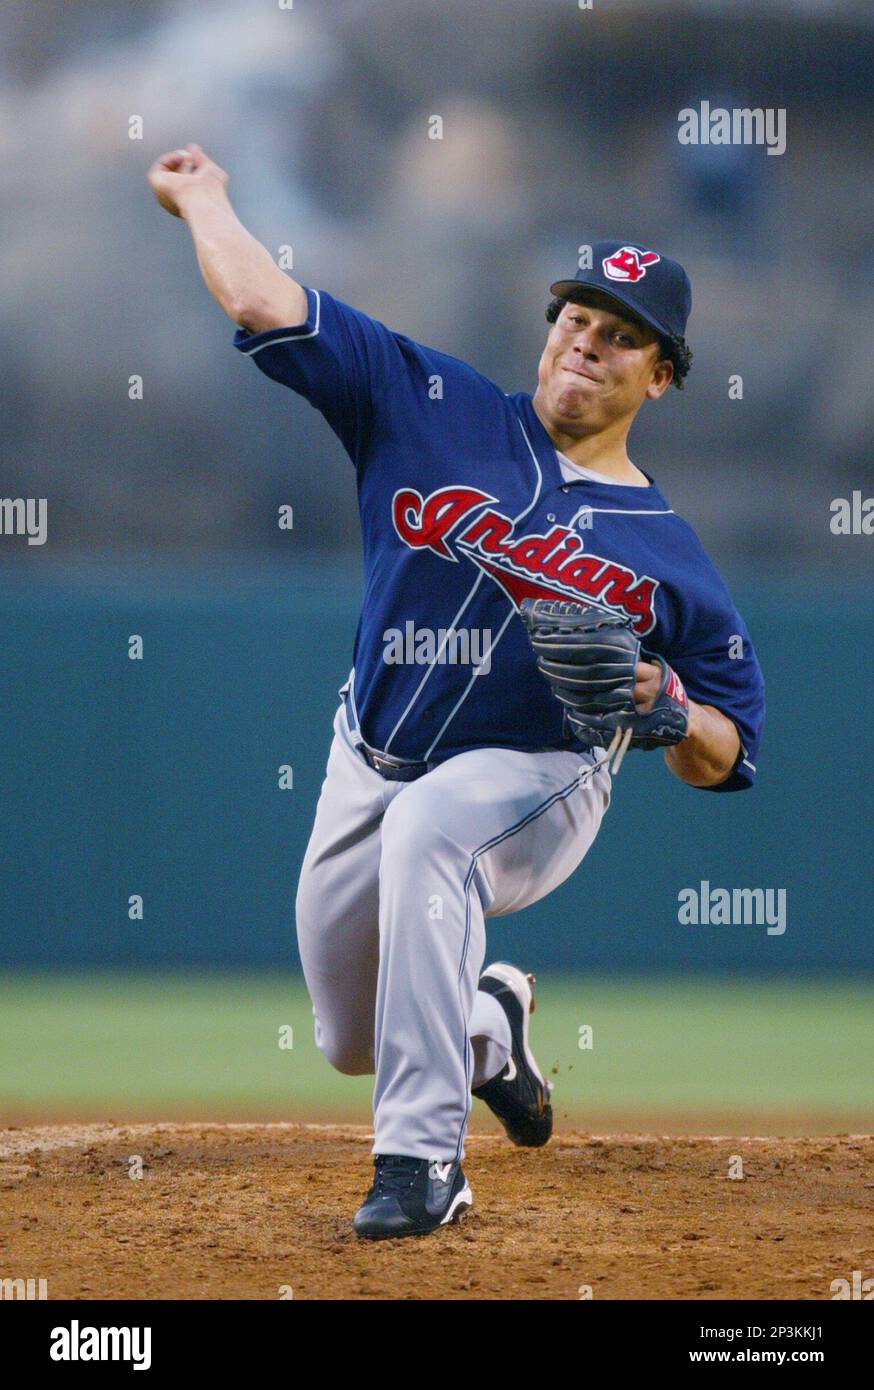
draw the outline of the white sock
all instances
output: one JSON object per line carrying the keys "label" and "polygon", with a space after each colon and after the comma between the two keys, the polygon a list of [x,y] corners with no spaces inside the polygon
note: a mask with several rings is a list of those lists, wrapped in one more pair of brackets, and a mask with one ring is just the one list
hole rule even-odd
{"label": "white sock", "polygon": [[503,1009],[493,996],[482,991],[477,991],[469,1027],[473,1056],[473,1088],[479,1087],[502,1071],[509,1059],[512,1048],[512,1039],[509,1022]]}

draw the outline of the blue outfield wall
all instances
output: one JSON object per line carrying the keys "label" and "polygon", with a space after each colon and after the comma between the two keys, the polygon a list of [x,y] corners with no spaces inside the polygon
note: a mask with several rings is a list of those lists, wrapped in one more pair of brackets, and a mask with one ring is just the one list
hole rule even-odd
{"label": "blue outfield wall", "polygon": [[[4,567],[0,615],[0,699],[2,703],[2,874],[0,878],[0,965],[297,967],[293,922],[295,885],[325,765],[337,690],[349,668],[360,584],[358,570],[321,557],[295,569],[280,560],[259,571],[224,564],[187,576],[165,573],[123,577],[105,566],[47,576],[36,562]],[[720,796],[684,787],[666,771],[660,753],[630,755],[614,785],[613,803],[593,849],[572,879],[535,908],[490,923],[490,950],[545,969],[874,972],[874,885],[870,854],[874,736],[866,659],[874,647],[874,605],[812,583],[727,578],[763,661],[768,689],[768,719],[756,791]],[[787,931],[780,937],[759,926],[684,926],[677,921],[678,893],[705,880],[713,887],[786,889]],[[144,661],[129,661],[126,646],[132,632],[144,638]],[[277,788],[279,765],[293,766],[294,790]],[[129,895],[144,897],[144,920],[128,919]]]}

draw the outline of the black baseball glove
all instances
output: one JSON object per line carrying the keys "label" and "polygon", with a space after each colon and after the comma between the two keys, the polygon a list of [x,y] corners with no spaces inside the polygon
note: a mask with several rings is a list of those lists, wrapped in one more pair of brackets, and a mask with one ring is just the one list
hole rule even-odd
{"label": "black baseball glove", "polygon": [[[557,698],[565,707],[568,724],[582,741],[609,749],[606,761],[615,755],[612,771],[617,772],[628,746],[649,750],[681,741],[688,732],[689,702],[681,681],[664,658],[643,648],[627,617],[579,602],[525,599],[520,610],[541,670]],[[643,660],[660,664],[663,676],[654,705],[645,713],[636,706],[634,695],[637,662]]]}

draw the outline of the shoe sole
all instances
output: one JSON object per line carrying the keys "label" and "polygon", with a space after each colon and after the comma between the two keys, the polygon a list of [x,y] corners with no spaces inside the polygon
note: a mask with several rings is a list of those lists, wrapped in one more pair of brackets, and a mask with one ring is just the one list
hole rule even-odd
{"label": "shoe sole", "polygon": [[461,1219],[472,1206],[472,1193],[468,1184],[453,1199],[446,1214],[440,1222],[441,1226],[453,1223]]}
{"label": "shoe sole", "polygon": [[542,1075],[530,1049],[528,1040],[530,1017],[536,1007],[533,986],[535,979],[533,975],[528,975],[517,967],[505,962],[496,962],[485,970],[481,978],[490,977],[498,980],[510,988],[520,1005],[522,1012],[522,1032],[523,1052],[528,1066],[542,1086],[548,1101],[552,1088]]}

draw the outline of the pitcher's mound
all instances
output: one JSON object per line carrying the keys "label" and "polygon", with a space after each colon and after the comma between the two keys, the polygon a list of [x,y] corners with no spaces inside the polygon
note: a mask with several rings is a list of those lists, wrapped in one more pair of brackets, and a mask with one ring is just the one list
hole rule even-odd
{"label": "pitcher's mound", "polygon": [[354,1237],[350,1218],[371,1182],[371,1135],[364,1127],[291,1124],[205,1124],[68,1125],[0,1131],[0,1278],[46,1280],[48,1299],[349,1299],[650,1299],[831,1299],[833,1280],[874,1277],[874,1137],[860,1136],[806,1139],[630,1136],[606,1137],[560,1134],[543,1150],[515,1150],[503,1137],[471,1135],[464,1167],[474,1195],[474,1209],[462,1223],[427,1237],[372,1243]]}

